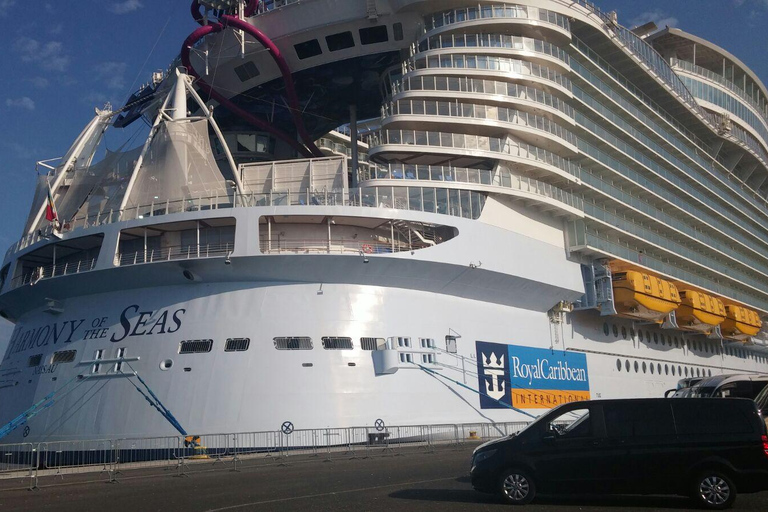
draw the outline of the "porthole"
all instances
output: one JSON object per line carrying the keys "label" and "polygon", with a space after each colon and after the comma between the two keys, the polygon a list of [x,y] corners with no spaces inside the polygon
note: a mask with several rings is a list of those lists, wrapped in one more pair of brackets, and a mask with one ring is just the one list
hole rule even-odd
{"label": "porthole", "polygon": [[712,372],[710,368],[708,371],[708,376],[710,377],[712,376]]}
{"label": "porthole", "polygon": [[675,376],[676,374],[676,369],[674,365],[672,365],[671,368],[672,375]]}
{"label": "porthole", "polygon": [[678,372],[679,373],[677,374],[682,376],[683,373],[682,368],[679,364],[677,368]]}
{"label": "porthole", "polygon": [[603,331],[605,335],[605,336],[609,336],[610,330],[609,326],[607,322],[606,321],[603,325]]}
{"label": "porthole", "polygon": [[658,334],[656,333],[653,334],[654,343],[657,344],[658,344]]}
{"label": "porthole", "polygon": [[639,365],[638,361],[635,361],[634,364],[634,369],[635,373],[639,373]]}
{"label": "porthole", "polygon": [[634,339],[636,334],[634,328],[631,328],[630,331],[630,335],[632,339]]}
{"label": "porthole", "polygon": [[626,360],[625,363],[625,368],[628,373],[630,370],[630,364],[629,360]]}
{"label": "porthole", "polygon": [[655,372],[654,364],[652,362],[649,366],[650,372],[652,374],[656,373]]}
{"label": "porthole", "polygon": [[699,377],[700,377],[700,369],[698,368],[696,368],[696,376]]}
{"label": "porthole", "polygon": [[618,372],[619,370],[620,372],[622,368],[622,364],[620,360],[620,359],[617,359],[616,364]]}
{"label": "porthole", "polygon": [[650,331],[646,330],[646,339],[649,344],[651,341],[651,335]]}
{"label": "porthole", "polygon": [[646,362],[643,362],[642,365],[642,369],[644,374],[647,373],[647,367]]}
{"label": "porthole", "polygon": [[622,326],[621,330],[622,338],[626,340],[627,338],[627,332],[626,327]]}
{"label": "porthole", "polygon": [[664,346],[665,346],[665,339],[663,335],[661,338],[661,345]]}
{"label": "porthole", "polygon": [[664,365],[665,375],[669,375],[669,368],[668,364],[666,364]]}
{"label": "porthole", "polygon": [[685,367],[684,370],[685,376],[688,377],[689,371],[688,372],[688,367]]}
{"label": "porthole", "polygon": [[703,347],[705,353],[709,353],[709,348],[707,344],[705,343],[704,342]]}
{"label": "porthole", "polygon": [[[674,340],[676,346],[678,343],[678,339],[675,335]],[[670,342],[670,347],[672,344],[670,340]]]}
{"label": "porthole", "polygon": [[166,359],[159,364],[160,369],[164,371],[170,370],[173,365],[173,360],[170,359]]}
{"label": "porthole", "polygon": [[658,362],[657,370],[658,370],[657,372],[660,376],[662,372],[662,371],[660,362],[659,364]]}
{"label": "porthole", "polygon": [[642,342],[644,341],[643,331],[641,329],[638,334],[639,341]]}
{"label": "porthole", "polygon": [[679,344],[676,340],[675,344],[675,348],[679,348]]}
{"label": "porthole", "polygon": [[616,324],[613,324],[612,327],[614,337],[618,338],[619,334],[618,328]]}

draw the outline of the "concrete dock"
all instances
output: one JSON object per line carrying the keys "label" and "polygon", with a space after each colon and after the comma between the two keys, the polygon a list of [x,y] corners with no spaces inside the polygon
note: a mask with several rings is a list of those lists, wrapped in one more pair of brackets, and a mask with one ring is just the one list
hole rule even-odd
{"label": "concrete dock", "polygon": [[[127,470],[117,475],[117,483],[108,483],[109,475],[98,471],[68,474],[63,477],[50,475],[40,478],[40,490],[28,491],[28,479],[0,480],[0,511],[33,511],[79,512],[97,510],[136,512],[170,511],[201,512],[302,510],[307,511],[460,511],[511,510],[496,498],[473,491],[468,480],[469,460],[473,445],[459,447],[441,448],[429,453],[419,451],[396,456],[386,455],[351,459],[337,458],[329,463],[320,458],[257,464],[244,460],[234,472],[232,462],[190,464],[180,477],[178,468],[167,467]],[[535,511],[616,510],[640,511],[689,509],[693,506],[688,499],[676,497],[547,497],[541,497],[525,509]],[[738,496],[735,510],[768,511],[768,493]]]}

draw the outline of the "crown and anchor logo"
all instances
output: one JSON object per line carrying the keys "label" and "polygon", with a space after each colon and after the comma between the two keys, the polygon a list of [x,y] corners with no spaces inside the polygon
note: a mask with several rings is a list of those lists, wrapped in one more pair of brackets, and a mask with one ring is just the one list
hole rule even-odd
{"label": "crown and anchor logo", "polygon": [[489,354],[481,353],[482,372],[484,377],[485,385],[485,393],[493,399],[498,400],[504,397],[505,391],[504,373],[505,373],[505,355],[497,356],[494,351]]}

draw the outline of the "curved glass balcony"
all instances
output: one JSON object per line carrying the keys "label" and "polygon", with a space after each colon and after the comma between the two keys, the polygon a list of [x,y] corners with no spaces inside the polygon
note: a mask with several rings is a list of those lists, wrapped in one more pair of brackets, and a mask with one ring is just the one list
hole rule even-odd
{"label": "curved glass balcony", "polygon": [[428,31],[448,25],[476,20],[497,18],[502,19],[523,19],[552,24],[563,30],[570,32],[570,25],[567,17],[558,13],[535,7],[511,4],[489,3],[470,7],[455,9],[427,16],[424,19],[425,30]]}
{"label": "curved glass balcony", "polygon": [[418,52],[443,49],[466,48],[501,49],[522,51],[540,54],[560,60],[567,69],[570,62],[570,56],[565,50],[549,42],[533,38],[500,34],[462,33],[458,34],[445,34],[430,36],[420,42],[418,46]]}

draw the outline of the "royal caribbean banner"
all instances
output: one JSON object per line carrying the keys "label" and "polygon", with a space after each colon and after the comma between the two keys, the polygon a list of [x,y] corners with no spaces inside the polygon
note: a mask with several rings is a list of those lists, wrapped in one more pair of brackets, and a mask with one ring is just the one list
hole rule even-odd
{"label": "royal caribbean banner", "polygon": [[476,345],[481,409],[505,408],[504,404],[521,409],[547,409],[565,403],[590,399],[590,391],[586,355],[578,353],[478,341]]}

